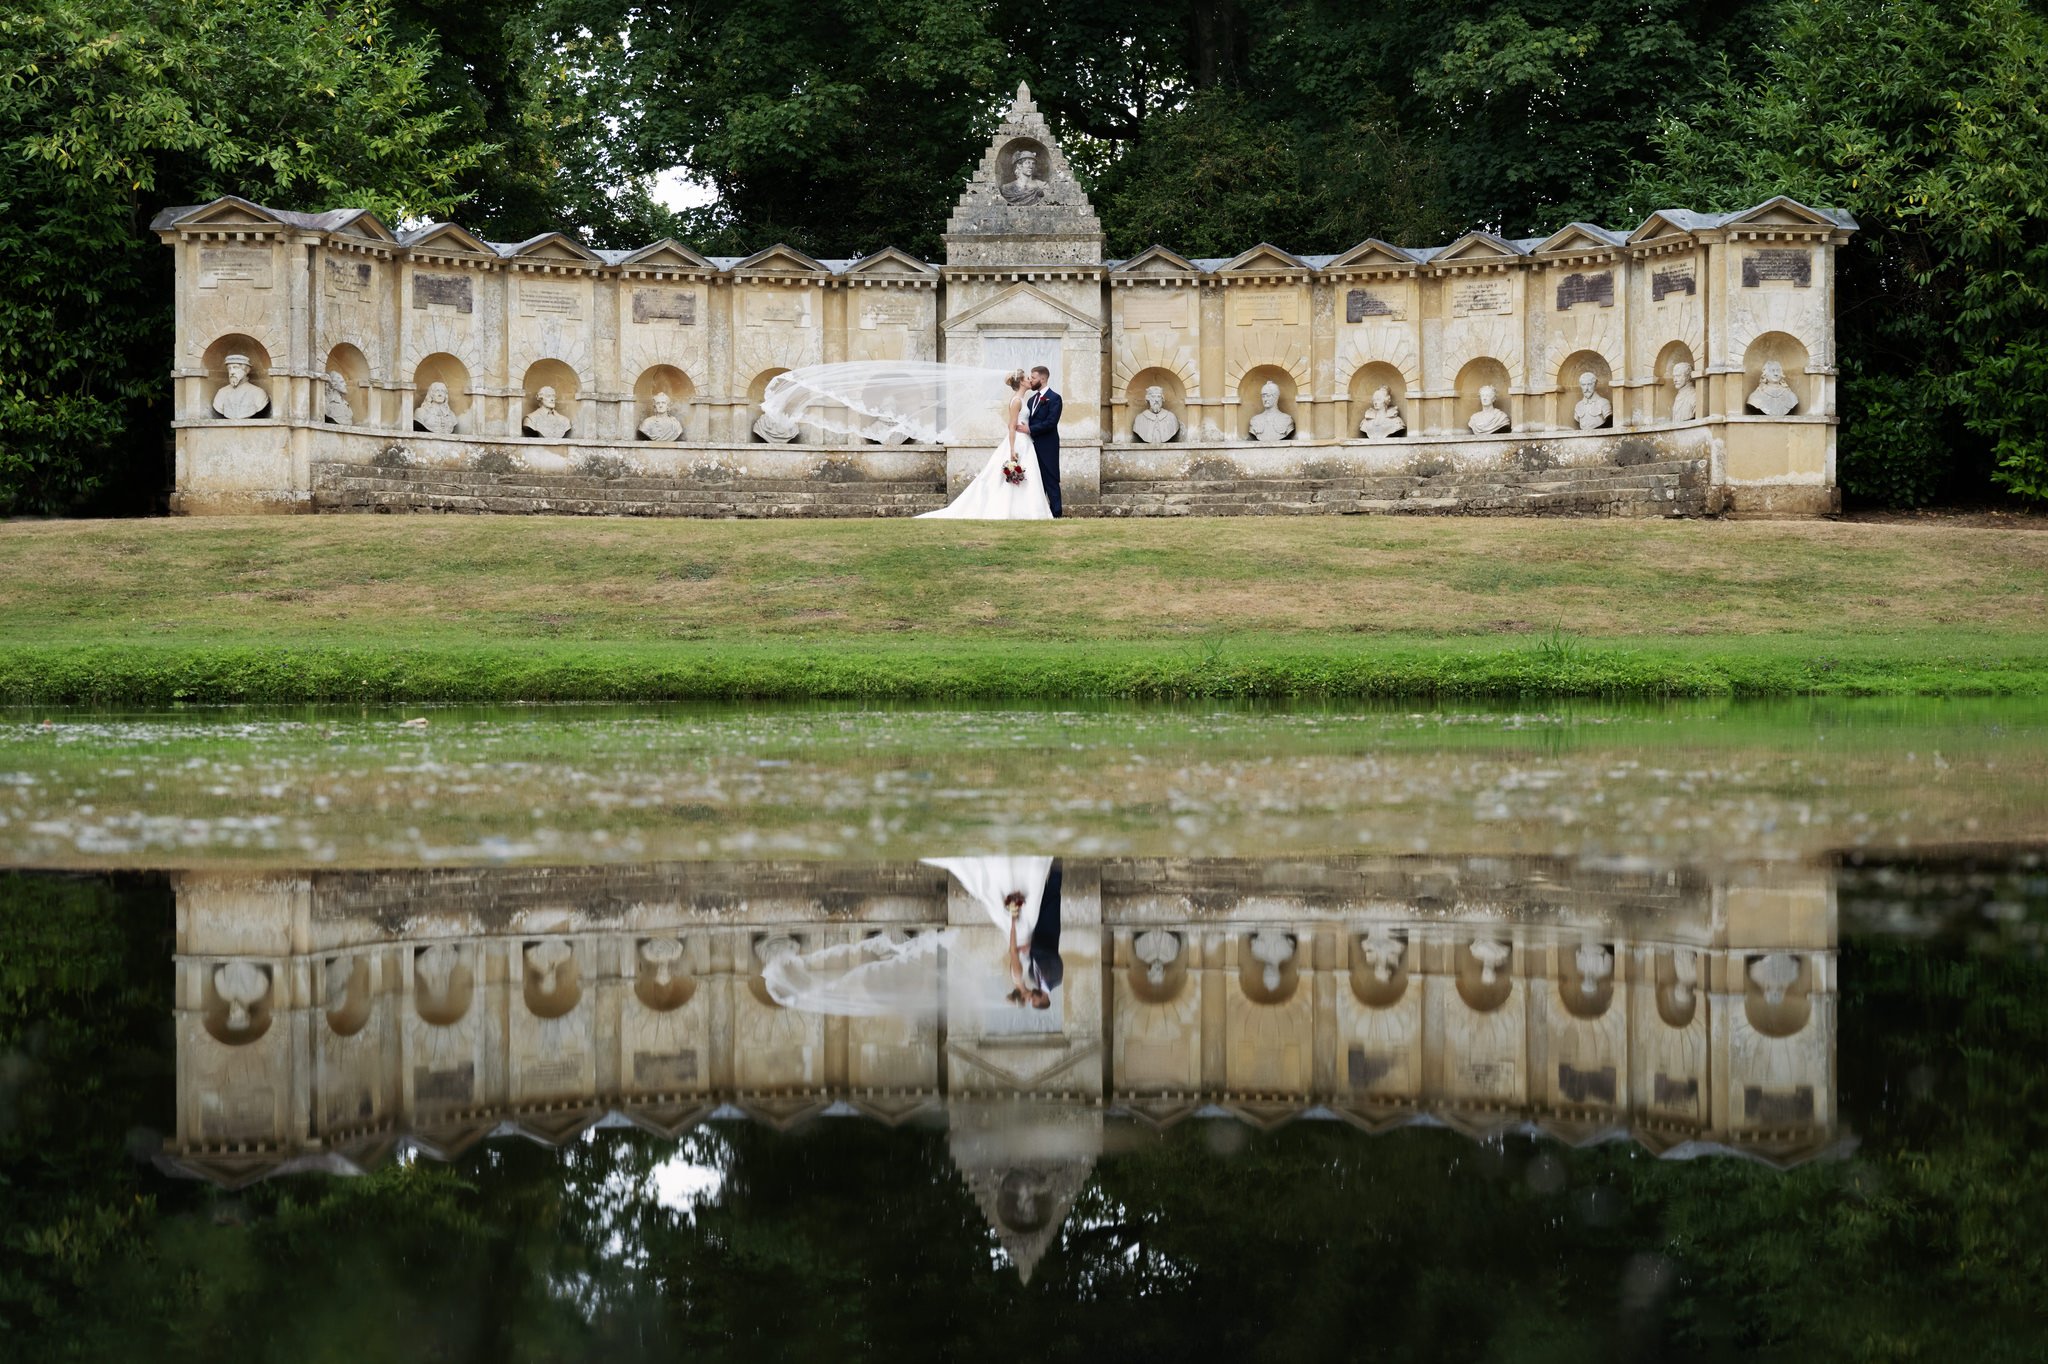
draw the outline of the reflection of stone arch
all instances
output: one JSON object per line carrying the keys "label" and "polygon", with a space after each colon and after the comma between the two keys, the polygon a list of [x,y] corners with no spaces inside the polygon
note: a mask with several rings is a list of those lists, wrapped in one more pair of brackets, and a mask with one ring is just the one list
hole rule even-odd
{"label": "reflection of stone arch", "polygon": [[372,1013],[373,1000],[370,962],[367,957],[328,957],[322,964],[322,991],[325,1016],[331,1030],[339,1037],[353,1036],[365,1027]]}
{"label": "reflection of stone arch", "polygon": [[475,975],[463,950],[446,943],[436,943],[416,950],[413,962],[413,991],[415,1011],[423,1021],[436,1026],[450,1026],[461,1021],[471,1005],[475,986]]}
{"label": "reflection of stone arch", "polygon": [[1568,953],[1563,947],[1558,948],[1556,966],[1559,997],[1566,1011],[1577,1018],[1591,1020],[1601,1017],[1611,1004],[1615,990],[1616,954],[1605,944],[1588,942],[1579,944]]}
{"label": "reflection of stone arch", "polygon": [[351,416],[350,425],[369,425],[372,418],[370,389],[371,368],[363,352],[353,344],[341,343],[330,349],[323,373],[319,416],[325,418],[325,373],[338,372],[344,376]]}
{"label": "reflection of stone arch", "polygon": [[646,368],[634,382],[635,404],[632,435],[638,437],[640,425],[653,415],[653,403],[656,392],[667,392],[671,401],[670,414],[683,424],[683,432],[679,439],[690,439],[687,406],[695,396],[695,384],[686,372],[672,365],[659,364]]}
{"label": "reflection of stone arch", "polygon": [[635,995],[643,1005],[657,1012],[669,1012],[688,1003],[697,990],[695,953],[691,953],[683,942],[673,937],[652,937],[640,941],[636,946]]}
{"label": "reflection of stone arch", "polygon": [[1299,943],[1294,935],[1276,930],[1264,929],[1241,937],[1238,943],[1238,962],[1240,987],[1247,999],[1256,1004],[1275,1005],[1284,1003],[1293,996],[1299,982]]}
{"label": "reflection of stone arch", "polygon": [[1154,928],[1138,934],[1132,943],[1128,977],[1131,994],[1146,1003],[1165,1004],[1177,998],[1185,984],[1187,973],[1187,956],[1181,936],[1163,929]]}
{"label": "reflection of stone arch", "polygon": [[1467,1005],[1475,1011],[1485,1013],[1496,1010],[1506,1003],[1513,993],[1514,950],[1510,944],[1491,938],[1480,938],[1459,948],[1456,955],[1456,982],[1458,993]]}
{"label": "reflection of stone arch", "polygon": [[267,1033],[273,1018],[272,972],[269,966],[233,958],[215,965],[203,974],[202,1016],[205,1029],[217,1040],[232,1047],[252,1043]]}
{"label": "reflection of stone arch", "polygon": [[587,423],[579,405],[580,378],[576,370],[560,359],[549,358],[536,361],[527,368],[523,377],[524,404],[516,419],[516,435],[531,435],[525,425],[527,416],[540,406],[538,395],[543,387],[555,389],[557,410],[570,421],[569,437],[585,437],[590,433],[583,429]]}
{"label": "reflection of stone arch", "polygon": [[1352,993],[1359,1002],[1374,1009],[1388,1008],[1400,1001],[1409,983],[1411,955],[1408,938],[1380,927],[1362,935],[1352,935],[1349,940],[1348,971]]}
{"label": "reflection of stone arch", "polygon": [[1241,401],[1248,390],[1254,396],[1265,379],[1286,376],[1283,387],[1283,408],[1293,414],[1292,398],[1297,391],[1311,387],[1308,358],[1298,350],[1303,341],[1296,329],[1255,329],[1243,334],[1233,348],[1236,353],[1226,368],[1224,399]]}
{"label": "reflection of stone arch", "polygon": [[573,946],[562,938],[548,938],[525,944],[522,955],[523,999],[530,1012],[541,1019],[559,1019],[575,1009],[582,997],[582,976]]}
{"label": "reflection of stone arch", "polygon": [[[1612,382],[1613,370],[1606,357],[1597,351],[1588,349],[1573,352],[1559,365],[1555,378],[1558,391],[1555,423],[1559,428],[1568,430],[1577,429],[1575,410],[1580,397],[1579,381],[1581,374],[1592,373],[1595,380],[1595,393],[1614,406],[1615,398]],[[1620,414],[1617,410],[1608,417],[1607,426],[1617,425]]]}
{"label": "reflection of stone arch", "polygon": [[1398,381],[1392,392],[1396,400],[1420,394],[1422,383],[1420,361],[1412,340],[1404,333],[1382,336],[1359,332],[1348,338],[1345,350],[1337,368],[1338,388],[1343,391],[1356,392],[1358,371],[1368,367],[1392,371]]}
{"label": "reflection of stone arch", "polygon": [[1751,1027],[1764,1036],[1776,1038],[1791,1037],[1804,1029],[1811,1015],[1812,965],[1811,960],[1785,953],[1769,953],[1745,958],[1744,1009]]}
{"label": "reflection of stone arch", "polygon": [[219,390],[227,385],[228,377],[226,357],[231,354],[245,355],[251,363],[246,382],[261,388],[270,401],[258,416],[275,415],[278,395],[270,390],[271,359],[269,350],[252,333],[232,332],[219,337],[206,348],[200,361],[205,373],[205,416],[214,416],[211,404]]}
{"label": "reflection of stone arch", "polygon": [[1777,361],[1784,370],[1786,384],[1798,395],[1799,403],[1793,414],[1806,414],[1812,410],[1812,385],[1808,373],[1809,355],[1807,349],[1798,339],[1783,331],[1767,331],[1751,340],[1744,349],[1742,387],[1733,404],[1733,411],[1748,413],[1747,398],[1761,383],[1764,365],[1770,361]]}
{"label": "reflection of stone arch", "polygon": [[1655,966],[1655,984],[1658,1012],[1664,1022],[1674,1028],[1684,1028],[1690,1025],[1697,1012],[1700,957],[1693,949],[1680,947],[1658,955]]}

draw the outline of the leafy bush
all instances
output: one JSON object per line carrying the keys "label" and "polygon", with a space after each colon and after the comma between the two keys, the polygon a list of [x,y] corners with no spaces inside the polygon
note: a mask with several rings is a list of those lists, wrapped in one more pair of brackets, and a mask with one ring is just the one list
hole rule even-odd
{"label": "leafy bush", "polygon": [[1840,391],[1842,419],[1838,441],[1838,478],[1844,494],[1851,499],[1881,506],[1918,507],[1934,500],[1951,468],[1955,454],[1944,426],[1956,418],[1930,394],[1930,386],[1919,378],[1873,369],[1863,362],[1844,361]]}

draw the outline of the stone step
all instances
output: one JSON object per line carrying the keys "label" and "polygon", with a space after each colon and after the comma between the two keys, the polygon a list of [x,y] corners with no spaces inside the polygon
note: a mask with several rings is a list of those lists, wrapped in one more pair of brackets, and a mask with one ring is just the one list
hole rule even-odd
{"label": "stone step", "polygon": [[471,470],[432,468],[384,468],[327,464],[319,466],[316,481],[397,487],[428,485],[504,490],[516,488],[536,493],[571,492],[581,495],[599,487],[625,492],[655,492],[685,489],[715,492],[805,493],[836,489],[921,493],[941,491],[943,484],[940,480],[847,480],[736,478],[715,480],[640,476],[606,480],[578,474],[493,473]]}
{"label": "stone step", "polygon": [[771,491],[665,487],[629,489],[601,483],[572,488],[541,488],[523,484],[490,485],[452,481],[414,482],[398,484],[366,479],[344,479],[322,483],[318,494],[345,497],[368,494],[386,494],[394,496],[468,496],[544,500],[557,499],[591,501],[748,502],[813,501],[824,503],[871,504],[943,499],[942,494],[927,488],[907,489],[891,484],[885,489],[829,485],[811,489]]}
{"label": "stone step", "polygon": [[1446,474],[1429,477],[1398,473],[1327,478],[1266,478],[1165,480],[1105,479],[1103,491],[1186,494],[1207,493],[1342,491],[1373,491],[1390,487],[1458,488],[1472,486],[1530,486],[1538,483],[1580,485],[1615,479],[1674,478],[1704,474],[1704,460],[1619,467],[1609,466],[1529,472],[1498,470]]}

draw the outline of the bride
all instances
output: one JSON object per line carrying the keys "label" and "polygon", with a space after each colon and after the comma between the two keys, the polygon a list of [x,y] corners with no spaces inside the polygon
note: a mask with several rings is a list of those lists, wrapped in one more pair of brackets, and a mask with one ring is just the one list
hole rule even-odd
{"label": "bride", "polygon": [[903,360],[899,362],[840,362],[788,371],[772,380],[763,398],[763,412],[785,421],[870,441],[910,440],[939,445],[977,444],[1001,434],[979,473],[950,505],[919,518],[1022,520],[1052,520],[1034,448],[1022,417],[1027,373]]}

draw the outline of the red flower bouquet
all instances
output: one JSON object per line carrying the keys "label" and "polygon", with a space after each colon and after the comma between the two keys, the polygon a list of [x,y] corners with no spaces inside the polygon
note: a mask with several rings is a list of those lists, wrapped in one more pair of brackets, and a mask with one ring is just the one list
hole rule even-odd
{"label": "red flower bouquet", "polygon": [[1022,485],[1025,481],[1025,471],[1016,453],[1012,451],[1002,469],[1004,480],[1011,485]]}

